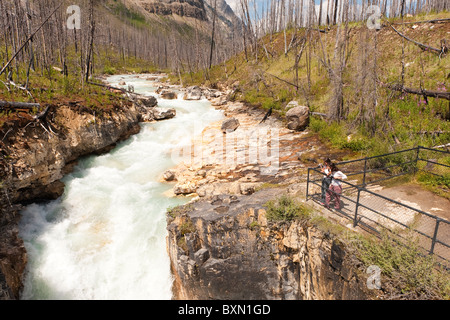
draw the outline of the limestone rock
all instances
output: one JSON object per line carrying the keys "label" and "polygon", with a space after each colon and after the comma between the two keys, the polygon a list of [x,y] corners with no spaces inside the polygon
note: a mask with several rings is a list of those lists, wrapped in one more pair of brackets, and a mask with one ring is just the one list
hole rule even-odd
{"label": "limestone rock", "polygon": [[174,181],[176,179],[176,175],[174,170],[168,170],[163,173],[163,179],[166,181]]}
{"label": "limestone rock", "polygon": [[176,115],[176,110],[172,108],[166,109],[156,107],[154,108],[153,109],[153,116],[155,120],[164,120],[174,118]]}
{"label": "limestone rock", "polygon": [[202,97],[202,92],[201,88],[197,86],[195,86],[187,88],[187,90],[184,96],[184,100],[200,100]]}
{"label": "limestone rock", "polygon": [[182,17],[186,17],[193,18],[201,20],[207,20],[207,15],[203,1],[197,0],[190,0],[186,1],[141,1],[142,6],[148,13],[155,14],[160,16],[171,15],[177,15]]}
{"label": "limestone rock", "polygon": [[177,95],[176,93],[172,91],[167,89],[164,89],[160,91],[161,98],[170,100],[177,99]]}
{"label": "limestone rock", "polygon": [[202,92],[206,99],[210,100],[213,99],[218,98],[222,96],[221,92],[218,90],[206,88],[204,88],[203,87]]}
{"label": "limestone rock", "polygon": [[309,115],[310,111],[308,107],[304,106],[297,106],[290,109],[286,112],[286,118],[288,123],[287,125],[288,129],[292,130],[301,131],[305,129],[309,124]]}
{"label": "limestone rock", "polygon": [[223,133],[226,133],[235,131],[240,125],[239,120],[238,120],[235,118],[228,118],[230,119],[226,119],[222,124],[221,129]]}
{"label": "limestone rock", "polygon": [[[198,300],[206,299],[273,300],[283,299],[292,300],[335,300],[370,299],[372,294],[367,290],[364,272],[357,272],[357,266],[343,244],[331,239],[329,235],[312,224],[306,224],[300,220],[285,222],[268,221],[263,206],[267,201],[277,196],[280,192],[278,188],[262,190],[246,196],[223,194],[217,195],[190,203],[182,215],[175,218],[168,216],[168,229],[167,247],[174,276],[175,299]],[[186,221],[190,221],[193,227],[182,242],[180,228]],[[185,243],[181,249],[179,243]]]}
{"label": "limestone rock", "polygon": [[254,193],[256,189],[257,184],[253,183],[241,183],[240,186],[240,193],[244,195],[249,195]]}
{"label": "limestone rock", "polygon": [[183,195],[195,193],[197,189],[197,186],[193,183],[188,182],[184,183],[178,183],[174,186],[173,191],[175,195]]}
{"label": "limestone rock", "polygon": [[211,103],[213,107],[214,106],[221,106],[225,105],[228,101],[228,97],[225,95],[221,96],[217,98],[214,98]]}

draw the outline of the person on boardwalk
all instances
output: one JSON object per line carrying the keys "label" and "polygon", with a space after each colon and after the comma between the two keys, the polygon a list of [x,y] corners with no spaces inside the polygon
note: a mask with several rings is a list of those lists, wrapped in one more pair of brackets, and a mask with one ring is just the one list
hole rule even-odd
{"label": "person on boardwalk", "polygon": [[331,183],[326,193],[326,199],[325,206],[329,208],[330,204],[331,198],[334,197],[334,207],[336,210],[340,210],[340,195],[342,192],[342,185],[341,180],[345,179],[348,177],[338,169],[336,165],[332,163],[331,166]]}
{"label": "person on boardwalk", "polygon": [[332,162],[328,157],[324,162],[324,163],[320,165],[320,170],[324,175],[322,179],[321,192],[321,201],[322,205],[325,205],[326,197],[326,193],[330,185],[331,181],[331,166]]}

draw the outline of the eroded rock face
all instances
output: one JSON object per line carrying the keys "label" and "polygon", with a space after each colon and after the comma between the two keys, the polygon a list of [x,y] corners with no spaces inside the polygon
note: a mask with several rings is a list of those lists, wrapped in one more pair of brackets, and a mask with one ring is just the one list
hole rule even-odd
{"label": "eroded rock face", "polygon": [[25,248],[23,242],[18,235],[19,207],[15,205],[9,207],[9,201],[4,195],[0,195],[0,200],[2,204],[0,207],[0,300],[18,299],[22,288],[22,279],[27,261],[27,257]]}
{"label": "eroded rock face", "polygon": [[355,271],[352,258],[342,243],[315,227],[300,221],[278,223],[267,221],[265,211],[261,204],[280,193],[279,189],[266,189],[247,196],[225,195],[215,196],[210,199],[191,203],[176,217],[169,217],[167,246],[174,278],[174,298],[179,299],[259,299],[264,300],[281,299],[367,299],[366,283]]}
{"label": "eroded rock face", "polygon": [[141,3],[144,9],[150,13],[161,15],[170,15],[175,14],[184,17],[188,17],[195,18],[199,20],[206,20],[207,18],[203,0],[189,0],[185,1],[169,0],[155,0],[151,1],[147,0],[147,1]]}

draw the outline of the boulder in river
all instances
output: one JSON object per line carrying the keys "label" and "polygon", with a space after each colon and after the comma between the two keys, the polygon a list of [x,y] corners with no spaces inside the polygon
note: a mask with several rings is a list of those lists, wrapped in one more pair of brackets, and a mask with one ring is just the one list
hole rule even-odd
{"label": "boulder in river", "polygon": [[153,115],[155,120],[164,120],[174,118],[176,115],[176,110],[172,108],[166,109],[156,107],[154,108],[153,109]]}
{"label": "boulder in river", "polygon": [[201,88],[197,86],[195,86],[187,88],[187,90],[184,96],[184,100],[200,100],[202,97],[202,92]]}
{"label": "boulder in river", "polygon": [[147,108],[151,108],[155,107],[158,103],[156,98],[152,96],[148,96],[148,97],[141,96],[136,99],[137,103],[135,104],[137,105],[139,109],[137,110],[142,111],[143,111],[147,109]]}
{"label": "boulder in river", "polygon": [[165,120],[173,118],[176,116],[176,110],[172,108],[167,109],[155,107],[154,108],[150,108],[146,110],[147,111],[141,113],[140,117],[141,121],[146,122]]}
{"label": "boulder in river", "polygon": [[288,129],[292,130],[301,131],[305,129],[309,124],[309,117],[310,111],[308,107],[304,106],[297,106],[290,109],[286,112],[286,118],[288,123],[287,125]]}
{"label": "boulder in river", "polygon": [[164,89],[160,91],[161,98],[165,99],[169,99],[171,100],[173,99],[177,99],[177,95],[176,93],[172,91],[167,89]]}

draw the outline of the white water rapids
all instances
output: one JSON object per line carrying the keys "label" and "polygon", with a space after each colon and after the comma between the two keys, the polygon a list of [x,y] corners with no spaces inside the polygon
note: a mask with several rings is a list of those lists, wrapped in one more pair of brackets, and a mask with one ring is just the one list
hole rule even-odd
{"label": "white water rapids", "polygon": [[32,204],[23,209],[19,230],[28,254],[28,261],[23,292],[20,299],[160,299],[172,299],[172,283],[169,260],[166,250],[166,208],[187,202],[187,198],[173,198],[163,195],[173,186],[159,182],[163,172],[175,164],[171,157],[171,149],[189,143],[199,118],[206,125],[223,117],[222,113],[213,109],[207,100],[193,101],[184,101],[181,94],[177,100],[161,100],[154,92],[156,88],[142,76],[138,78],[134,76],[112,76],[107,81],[116,87],[121,79],[134,86],[136,92],[156,96],[160,107],[177,109],[177,117],[162,122],[142,124],[141,132],[122,143],[109,153],[99,156],[91,156],[81,160],[72,173],[63,178],[66,185],[64,194],[60,199],[44,204]]}

